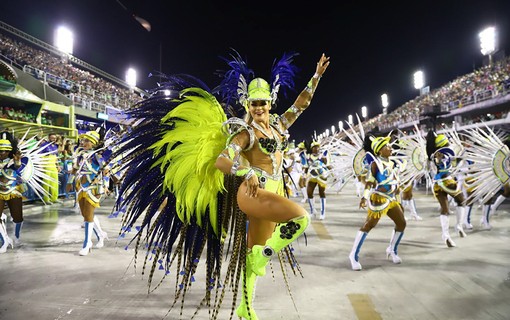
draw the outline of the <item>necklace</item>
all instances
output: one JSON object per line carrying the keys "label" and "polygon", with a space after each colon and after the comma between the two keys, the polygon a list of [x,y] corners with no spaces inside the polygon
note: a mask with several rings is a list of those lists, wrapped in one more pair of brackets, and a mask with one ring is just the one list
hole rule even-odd
{"label": "necklace", "polygon": [[260,126],[257,122],[253,121],[252,122],[251,124],[258,130],[266,136],[266,137],[274,139],[275,138],[275,134],[274,130],[270,124],[269,128],[271,131],[271,137],[265,130],[265,129]]}

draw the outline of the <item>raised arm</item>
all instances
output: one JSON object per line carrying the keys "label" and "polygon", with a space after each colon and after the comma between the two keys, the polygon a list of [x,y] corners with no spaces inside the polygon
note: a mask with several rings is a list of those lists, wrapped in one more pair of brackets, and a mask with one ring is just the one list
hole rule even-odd
{"label": "raised arm", "polygon": [[294,103],[282,116],[282,122],[284,125],[284,129],[288,129],[295,121],[299,116],[310,104],[320,79],[326,70],[330,63],[330,57],[326,57],[323,53],[317,65],[315,73],[306,86],[303,91],[299,94]]}

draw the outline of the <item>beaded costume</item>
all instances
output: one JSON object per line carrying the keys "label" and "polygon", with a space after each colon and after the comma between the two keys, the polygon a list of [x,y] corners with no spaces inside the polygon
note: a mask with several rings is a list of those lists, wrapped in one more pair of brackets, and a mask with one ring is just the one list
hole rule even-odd
{"label": "beaded costume", "polygon": [[[180,300],[182,313],[186,295],[195,280],[194,276],[201,263],[205,263],[205,278],[207,289],[197,310],[204,306],[209,308],[210,318],[217,319],[227,289],[234,293],[230,318],[233,317],[239,285],[242,289],[242,300],[236,311],[238,316],[248,319],[258,319],[252,305],[256,277],[264,274],[267,261],[274,253],[279,259],[285,276],[288,270],[295,274],[301,271],[288,244],[302,233],[307,225],[308,220],[304,219],[278,224],[274,232],[280,240],[269,239],[266,246],[253,246],[253,251],[247,252],[247,216],[237,205],[236,193],[241,183],[254,175],[258,176],[260,188],[283,195],[282,152],[288,147],[284,132],[302,111],[293,105],[281,116],[271,115],[269,133],[253,121],[240,119],[236,107],[240,105],[247,109],[249,98],[257,99],[257,94],[271,92],[271,100],[275,102],[278,89],[292,88],[295,68],[290,64],[295,55],[285,55],[273,65],[271,88],[265,80],[253,77],[253,73],[236,52],[231,60],[225,59],[230,69],[222,74],[223,82],[212,91],[202,81],[187,75],[167,76],[160,86],[151,92],[151,97],[135,105],[125,112],[135,125],[118,140],[111,158],[118,159],[121,154],[120,169],[125,173],[114,210],[125,210],[122,223],[122,238],[133,230],[137,230],[132,242],[136,251],[147,251],[143,269],[150,268],[149,291],[157,274],[160,279],[156,287],[169,275],[174,276],[177,283],[172,307]],[[272,170],[268,172],[256,166],[246,167],[245,151],[261,152],[270,161]],[[222,156],[232,161],[231,174],[225,174],[214,166]],[[243,146],[236,144],[236,135],[249,135],[249,143]],[[317,76],[312,88],[312,79],[307,87],[311,96],[318,80]],[[227,262],[226,273],[222,270],[223,260]],[[223,257],[228,251],[228,260]],[[163,94],[170,91],[170,96]]]}

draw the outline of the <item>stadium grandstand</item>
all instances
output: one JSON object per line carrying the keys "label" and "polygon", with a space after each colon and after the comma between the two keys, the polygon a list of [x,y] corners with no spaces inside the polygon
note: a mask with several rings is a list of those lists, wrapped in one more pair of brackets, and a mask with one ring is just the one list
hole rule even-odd
{"label": "stadium grandstand", "polygon": [[[108,113],[109,109],[120,111],[142,99],[148,94],[140,88],[132,88],[124,81],[70,55],[64,55],[55,47],[39,40],[7,24],[0,22],[0,58],[3,64],[12,68],[18,75],[18,83],[23,81],[27,89],[43,100],[73,107],[76,114],[90,112],[91,117]],[[424,129],[434,126],[437,131],[447,127],[454,127],[458,130],[480,125],[482,121],[488,125],[510,132],[510,59],[504,56],[500,59],[468,74],[463,75],[438,88],[434,89],[407,102],[388,113],[382,113],[363,122],[364,131],[374,130],[388,132],[397,129],[405,131],[412,129],[417,125]],[[24,116],[3,103],[1,120],[10,118],[9,114],[16,114],[12,120],[24,120],[42,125],[53,125],[54,120],[51,116],[39,118],[32,112]],[[70,129],[79,131],[82,121],[70,119],[66,122]],[[33,88],[33,80],[44,85],[42,90]],[[75,122],[79,128],[72,128]]]}
{"label": "stadium grandstand", "polygon": [[122,123],[120,111],[141,100],[146,92],[136,87],[132,88],[124,81],[69,54],[64,54],[55,47],[0,21],[0,46],[1,80],[8,88],[10,83],[18,86],[18,89],[2,90],[0,117],[3,127],[13,130],[18,134],[24,133],[27,128],[36,128],[44,133],[52,131],[61,132],[70,137],[75,137],[78,133],[105,121],[116,123]]}

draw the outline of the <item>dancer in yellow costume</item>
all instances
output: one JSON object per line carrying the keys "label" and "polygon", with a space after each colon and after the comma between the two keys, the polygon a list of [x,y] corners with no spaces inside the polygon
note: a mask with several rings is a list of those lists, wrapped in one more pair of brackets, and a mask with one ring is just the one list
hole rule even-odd
{"label": "dancer in yellow costume", "polygon": [[[122,230],[131,230],[140,217],[141,225],[136,227],[136,248],[147,250],[146,263],[169,274],[172,261],[179,272],[174,302],[183,300],[191,284],[203,249],[207,247],[206,266],[207,292],[200,305],[210,307],[210,318],[216,319],[226,288],[231,289],[236,299],[240,283],[243,287],[241,301],[234,312],[239,318],[258,319],[252,304],[257,277],[265,275],[268,262],[275,256],[281,262],[290,262],[293,273],[301,272],[288,246],[304,232],[309,223],[309,216],[302,206],[283,196],[282,155],[287,146],[286,131],[309,105],[322,75],[329,65],[329,58],[323,54],[317,64],[314,75],[289,109],[281,115],[270,114],[270,110],[275,106],[278,90],[291,87],[294,68],[288,68],[295,55],[287,55],[275,62],[271,84],[261,78],[253,78],[253,73],[237,54],[231,56],[235,59],[228,64],[232,69],[224,73],[224,80],[215,90],[222,98],[222,105],[201,81],[187,76],[172,77],[147,100],[140,103],[126,113],[141,120],[118,144],[122,147],[113,154],[120,153],[130,154],[122,160],[127,169],[115,209],[128,207]],[[231,116],[228,121],[223,106],[244,106],[245,117]],[[178,90],[179,95],[173,99],[164,97],[158,93],[165,89]],[[220,273],[224,251],[230,253],[225,277]],[[232,245],[231,250],[223,248],[225,244]],[[149,184],[153,186],[150,191],[143,187]],[[156,113],[147,114],[148,109]]]}
{"label": "dancer in yellow costume", "polygon": [[370,148],[376,156],[375,159],[369,149],[366,155],[369,165],[369,169],[366,179],[366,185],[360,203],[360,208],[364,208],[368,207],[368,213],[365,222],[356,234],[354,243],[351,251],[349,257],[351,264],[352,270],[358,271],[363,268],[359,261],[359,253],[362,245],[367,235],[377,224],[383,215],[387,215],[395,224],[388,248],[386,250],[387,257],[392,259],[393,263],[400,264],[402,260],[397,253],[397,248],[403,236],[404,231],[406,227],[406,222],[400,201],[397,197],[400,191],[398,175],[398,163],[389,158],[392,154],[392,149],[390,143],[390,137],[369,137],[364,138],[370,142]]}
{"label": "dancer in yellow costume", "polygon": [[105,167],[105,160],[98,147],[102,139],[100,133],[96,131],[89,131],[80,136],[82,148],[73,161],[73,175],[75,175],[75,187],[77,198],[81,213],[84,219],[85,237],[82,248],[79,252],[79,255],[84,256],[88,255],[92,247],[92,233],[94,232],[98,240],[96,244],[96,248],[102,248],[104,245],[104,240],[108,238],[106,233],[102,229],[98,217],[94,215],[94,210],[100,206],[100,202],[105,193],[105,188],[108,184],[108,173]]}
{"label": "dancer in yellow costume", "polygon": [[58,171],[58,154],[57,135],[54,133],[49,133],[46,140],[42,142],[43,152],[45,153],[46,161],[47,165],[45,170],[48,177],[49,178],[44,180],[44,187],[46,192],[43,200],[47,203],[54,203],[58,201],[59,190]]}

